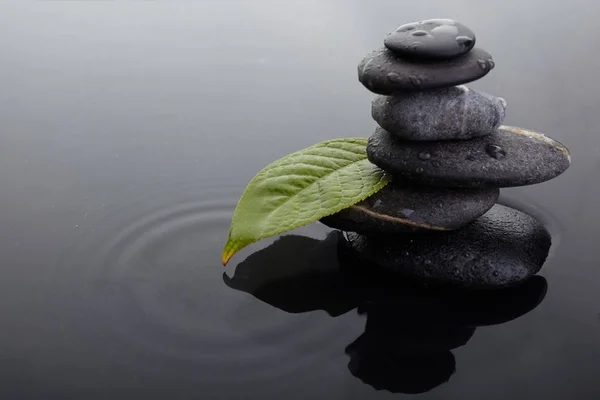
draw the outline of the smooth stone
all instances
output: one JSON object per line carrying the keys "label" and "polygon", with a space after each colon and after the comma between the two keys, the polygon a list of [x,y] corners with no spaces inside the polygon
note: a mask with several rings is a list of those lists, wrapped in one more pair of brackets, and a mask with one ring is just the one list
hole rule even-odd
{"label": "smooth stone", "polygon": [[501,126],[496,132],[469,140],[445,141],[407,141],[399,138],[381,128],[377,128],[375,132],[369,139],[367,149],[368,160],[394,175],[394,178],[425,185],[449,187],[481,188],[490,187],[509,187],[530,185],[550,180],[562,174],[570,165],[570,155],[568,149],[560,143],[542,134],[516,127]]}
{"label": "smooth stone", "polygon": [[499,189],[495,188],[487,189],[475,189],[420,187],[410,185],[400,182],[392,182],[377,193],[363,201],[319,221],[332,228],[366,234],[379,233],[391,233],[434,230],[439,231],[453,230],[463,227],[487,212],[497,201],[499,194]]}
{"label": "smooth stone", "polygon": [[457,231],[416,234],[380,235],[362,235],[355,233],[347,233],[349,244],[360,259],[392,271],[403,277],[433,284],[449,285],[469,289],[495,289],[513,286],[528,279],[540,270],[547,257],[551,244],[551,236],[541,223],[523,212],[500,205],[495,205],[490,211],[466,227]]}
{"label": "smooth stone", "polygon": [[469,52],[474,47],[476,39],[474,32],[464,25],[456,21],[448,19],[431,19],[402,25],[384,39],[384,43],[386,47],[404,57],[419,59],[447,59],[456,57]]}
{"label": "smooth stone", "polygon": [[408,140],[443,140],[468,139],[493,133],[503,122],[506,111],[506,102],[503,98],[497,97],[470,89],[465,86],[456,86],[447,88],[417,92],[399,92],[391,96],[377,95],[372,102],[372,117],[381,127],[401,138]]}
{"label": "smooth stone", "polygon": [[358,65],[358,73],[359,81],[369,90],[375,93],[387,95],[402,91],[418,91],[453,86],[478,80],[490,72],[495,66],[491,55],[482,49],[476,48],[461,56],[449,60],[431,61],[420,61],[403,59],[387,48],[383,47],[367,55]]}

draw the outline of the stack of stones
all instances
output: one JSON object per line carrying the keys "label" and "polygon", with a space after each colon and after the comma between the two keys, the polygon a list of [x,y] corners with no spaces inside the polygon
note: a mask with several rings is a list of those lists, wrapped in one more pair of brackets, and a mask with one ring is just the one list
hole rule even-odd
{"label": "stack of stones", "polygon": [[395,271],[410,278],[474,289],[489,289],[515,285],[537,273],[546,259],[551,243],[550,235],[541,223],[523,212],[497,204],[499,188],[531,185],[552,179],[564,172],[571,163],[567,147],[544,135],[521,128],[502,126],[506,109],[506,100],[462,86],[488,74],[495,66],[490,53],[475,47],[475,35],[469,28],[453,20],[436,19],[402,25],[385,39],[383,47],[366,56],[358,66],[359,81],[376,96],[372,102],[372,116],[379,126],[369,140],[367,151],[369,160],[392,175],[394,180],[380,192],[360,203],[322,220],[328,226],[347,231],[349,245],[361,259]]}

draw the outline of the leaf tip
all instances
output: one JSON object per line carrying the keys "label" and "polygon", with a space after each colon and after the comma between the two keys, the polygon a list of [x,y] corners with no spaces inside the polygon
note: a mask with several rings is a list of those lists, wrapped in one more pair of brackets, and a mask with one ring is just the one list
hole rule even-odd
{"label": "leaf tip", "polygon": [[224,248],[222,255],[222,262],[223,266],[226,266],[230,260],[239,250],[239,249],[233,241],[229,240],[228,240]]}
{"label": "leaf tip", "polygon": [[233,256],[234,254],[234,252],[225,250],[222,255],[222,263],[224,267],[225,267]]}

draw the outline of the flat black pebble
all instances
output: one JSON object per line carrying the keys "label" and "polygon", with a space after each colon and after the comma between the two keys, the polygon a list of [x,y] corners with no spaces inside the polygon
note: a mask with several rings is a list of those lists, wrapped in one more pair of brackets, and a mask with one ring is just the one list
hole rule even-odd
{"label": "flat black pebble", "polygon": [[[481,188],[486,187],[507,187],[531,185],[552,179],[563,173],[570,166],[570,155],[568,149],[560,143],[542,134],[516,127],[501,126],[496,132],[469,140],[441,141],[405,141],[379,127],[369,139],[367,153],[370,161],[394,175],[394,178],[425,185],[451,187]],[[431,154],[429,158],[423,159],[420,155],[424,153]]]}
{"label": "flat black pebble", "polygon": [[500,205],[495,205],[491,210],[468,226],[457,231],[415,234],[379,235],[362,235],[355,233],[348,233],[348,240],[352,249],[360,259],[367,261],[394,272],[401,276],[429,283],[454,286],[472,290],[493,289],[513,286],[524,281],[539,271],[546,259],[551,245],[551,236],[541,223],[523,212]]}

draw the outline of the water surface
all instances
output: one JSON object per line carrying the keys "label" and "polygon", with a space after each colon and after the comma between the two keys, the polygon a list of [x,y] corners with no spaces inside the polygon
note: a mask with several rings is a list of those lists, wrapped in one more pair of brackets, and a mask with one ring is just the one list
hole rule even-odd
{"label": "water surface", "polygon": [[[600,399],[600,269],[597,254],[600,148],[598,101],[600,56],[595,50],[600,3],[592,0],[475,2],[471,1],[251,1],[221,0],[188,2],[10,1],[0,2],[0,255],[0,397],[8,399],[240,399],[384,399],[422,391],[422,399]],[[295,232],[287,253],[298,252],[287,264],[271,246],[275,238],[257,243],[236,256],[224,272],[220,259],[233,209],[248,180],[266,164],[288,153],[329,138],[371,135],[376,125],[370,118],[370,94],[357,81],[356,64],[399,24],[438,16],[458,19],[477,32],[477,44],[493,54],[497,68],[471,86],[506,98],[509,107],[505,123],[544,132],[571,148],[574,165],[558,179],[531,187],[503,190],[502,201],[538,216],[552,231],[554,246],[532,295],[509,302],[519,317],[502,323],[466,327],[441,315],[414,322],[415,310],[429,310],[422,297],[400,297],[391,308],[348,292],[336,274],[336,253],[312,239],[326,239],[330,229],[316,223]],[[244,291],[226,285],[252,253],[261,262],[249,270],[266,271]],[[298,281],[277,273],[302,268],[303,245],[323,256],[315,274]],[[341,290],[340,301],[331,303],[330,287]],[[398,332],[397,342],[381,333]],[[499,311],[482,313],[490,318],[503,314]],[[401,353],[418,349],[420,356]]]}

